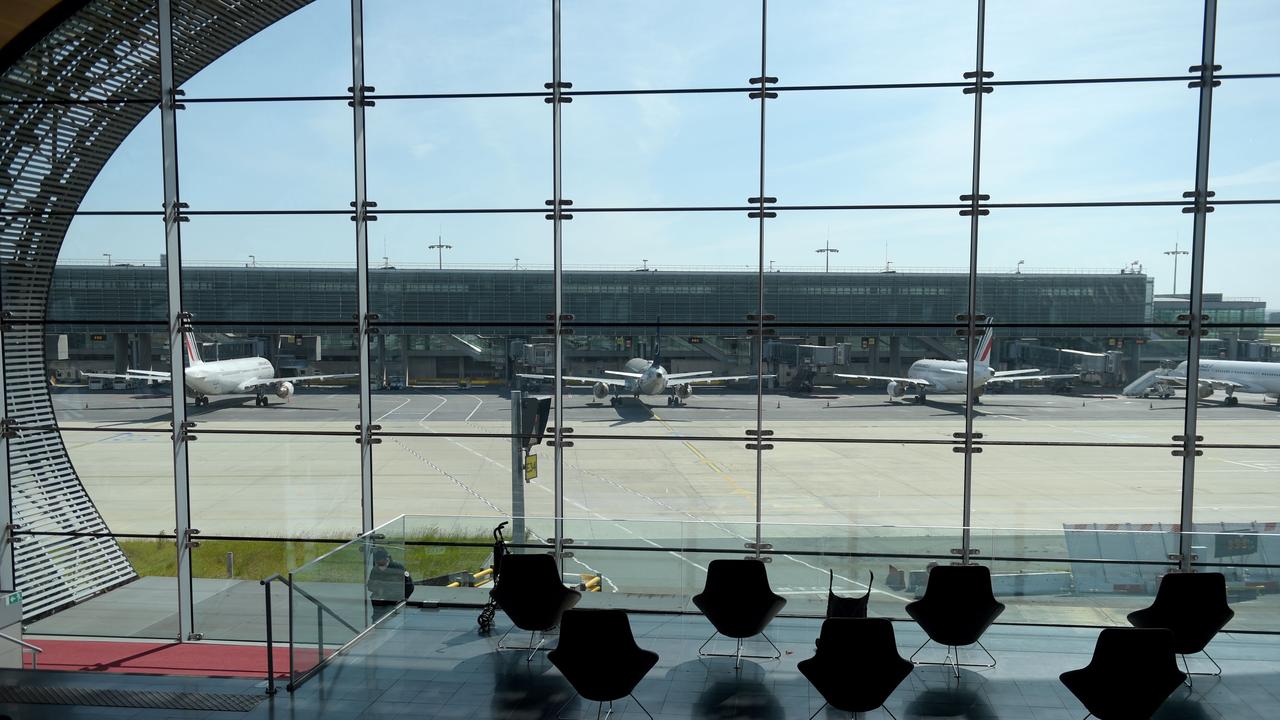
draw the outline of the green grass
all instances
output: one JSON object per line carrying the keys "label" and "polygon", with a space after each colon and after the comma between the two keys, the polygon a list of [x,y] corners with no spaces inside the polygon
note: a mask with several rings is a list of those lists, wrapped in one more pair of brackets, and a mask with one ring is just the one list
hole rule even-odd
{"label": "green grass", "polygon": [[[204,540],[192,551],[193,577],[227,579],[227,554],[232,553],[232,579],[260,580],[277,573],[282,575],[342,546],[337,543],[282,538],[278,540]],[[466,535],[447,533],[429,533],[412,538],[410,542],[477,542],[486,544],[478,547],[463,547],[428,545],[406,545],[405,566],[416,580],[455,572],[480,570],[491,552],[488,535]],[[137,573],[142,576],[174,577],[178,568],[174,541],[122,539],[118,542]],[[365,565],[362,546],[352,545],[306,570],[309,580],[357,581],[363,576]]]}

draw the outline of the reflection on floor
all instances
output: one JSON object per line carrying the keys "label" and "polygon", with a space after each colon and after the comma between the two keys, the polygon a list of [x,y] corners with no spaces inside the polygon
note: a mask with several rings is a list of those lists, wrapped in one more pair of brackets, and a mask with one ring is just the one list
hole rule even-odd
{"label": "reflection on floor", "polygon": [[[509,626],[500,612],[497,632],[488,638],[477,635],[474,610],[407,610],[390,619],[291,696],[283,692],[248,713],[213,713],[0,704],[0,713],[31,719],[79,717],[149,718],[449,718],[523,720],[551,720],[574,694],[542,652],[529,663],[517,652],[494,652],[499,637]],[[769,634],[785,654],[778,661],[745,661],[742,670],[734,672],[732,659],[698,659],[696,649],[712,632],[701,616],[631,616],[639,645],[658,652],[662,659],[636,691],[636,697],[657,719],[806,718],[820,707],[822,700],[797,671],[796,662],[811,655],[819,621],[788,618],[774,621]],[[1087,713],[1056,679],[1061,671],[1086,665],[1098,632],[1089,629],[996,626],[983,640],[1000,662],[994,670],[964,671],[958,684],[940,667],[918,667],[887,704],[897,718],[954,718],[1020,720],[1077,720]],[[1225,634],[1210,647],[1226,672],[1221,679],[1196,676],[1194,689],[1177,689],[1155,718],[1159,720],[1250,720],[1280,716],[1280,637]],[[180,688],[208,692],[263,692],[260,684],[241,679],[152,678],[84,673],[50,673],[38,676],[1,672],[0,685],[33,681],[76,687]],[[910,623],[894,623],[904,657],[924,640],[919,630]],[[595,717],[596,705],[577,698],[563,710],[564,719]],[[614,705],[618,720],[638,720],[646,715],[631,701]],[[941,659],[943,650],[930,647],[921,659]],[[848,717],[828,709],[817,718]],[[600,647],[601,662],[608,662],[608,648]],[[878,710],[869,719],[889,716]]]}

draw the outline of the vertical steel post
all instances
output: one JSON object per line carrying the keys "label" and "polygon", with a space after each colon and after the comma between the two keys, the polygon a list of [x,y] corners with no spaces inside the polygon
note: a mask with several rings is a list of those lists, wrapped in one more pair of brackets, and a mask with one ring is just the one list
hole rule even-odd
{"label": "vertical steel post", "polygon": [[160,112],[163,165],[164,219],[166,247],[166,269],[171,385],[171,407],[173,430],[175,509],[175,528],[177,552],[178,616],[177,640],[194,639],[194,626],[190,540],[192,536],[189,495],[188,450],[184,349],[184,340],[190,318],[182,311],[182,254],[180,224],[182,220],[179,186],[177,129],[176,115],[179,91],[175,83],[172,25],[173,16],[171,0],[159,0]]}
{"label": "vertical steel post", "polygon": [[561,0],[552,0],[552,77],[551,90],[553,159],[553,241],[554,327],[555,338],[554,353],[554,439],[555,443],[554,466],[554,549],[558,564],[562,562],[564,531],[564,490],[563,473],[564,459],[563,438],[563,281],[562,202],[561,113]]}
{"label": "vertical steel post", "polygon": [[511,482],[512,493],[511,506],[513,543],[524,543],[525,515],[523,458],[522,417],[522,406],[523,392],[514,389],[511,393],[511,463],[512,471]]}
{"label": "vertical steel post", "polygon": [[976,35],[973,145],[970,208],[970,239],[966,340],[966,395],[965,406],[961,560],[963,564],[969,564],[972,542],[971,522],[972,507],[974,436],[973,424],[975,399],[974,382],[977,317],[977,275],[980,204],[980,171],[984,66],[985,0],[978,0]]}
{"label": "vertical steel post", "polygon": [[372,442],[373,431],[370,364],[371,314],[369,299],[368,266],[368,212],[370,207],[367,195],[364,55],[363,50],[363,0],[351,0],[352,54],[352,97],[353,121],[355,249],[356,254],[359,351],[359,409],[361,496],[361,532],[370,532],[374,527],[374,504]]}
{"label": "vertical steel post", "polygon": [[265,592],[265,622],[267,664],[267,685],[266,694],[273,696],[276,692],[274,670],[273,620],[271,594],[271,580],[261,581]]}
{"label": "vertical steel post", "polygon": [[765,263],[765,221],[766,217],[765,166],[766,141],[765,126],[768,86],[767,79],[767,0],[761,0],[760,106],[758,182],[759,197],[756,334],[753,344],[754,361],[757,380],[755,451],[755,479],[754,554],[759,559],[763,540],[762,516],[763,464],[763,410],[764,364],[763,358],[765,303],[764,267]]}
{"label": "vertical steel post", "polygon": [[1191,544],[1194,527],[1194,495],[1195,459],[1198,452],[1197,428],[1198,384],[1201,330],[1203,322],[1203,284],[1207,215],[1212,100],[1215,70],[1214,66],[1217,0],[1205,0],[1199,84],[1199,109],[1194,196],[1193,233],[1191,258],[1190,303],[1188,334],[1188,358],[1186,374],[1186,398],[1182,455],[1182,476],[1179,553],[1179,569],[1184,572],[1190,571],[1193,555]]}

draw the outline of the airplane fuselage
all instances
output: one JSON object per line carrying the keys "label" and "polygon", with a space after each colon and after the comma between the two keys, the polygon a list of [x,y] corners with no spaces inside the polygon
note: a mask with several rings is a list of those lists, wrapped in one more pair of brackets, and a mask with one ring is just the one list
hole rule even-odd
{"label": "airplane fuselage", "polygon": [[207,362],[187,367],[184,372],[189,393],[200,396],[235,394],[247,381],[275,378],[275,369],[269,361],[260,357],[250,357]]}
{"label": "airplane fuselage", "polygon": [[[1261,362],[1257,361],[1201,360],[1199,364],[1200,380],[1213,380],[1238,383],[1243,386],[1236,391],[1264,394],[1273,397],[1280,397],[1280,363]],[[1171,374],[1175,376],[1185,377],[1188,363],[1183,360]]]}
{"label": "airplane fuselage", "polygon": [[[930,385],[927,393],[965,393],[968,362],[931,359],[923,359],[912,363],[906,377],[927,381]],[[995,374],[995,370],[986,364],[979,364],[974,369],[974,388],[980,390]]]}
{"label": "airplane fuselage", "polygon": [[625,386],[627,392],[635,396],[644,395],[656,396],[664,394],[667,389],[667,372],[663,367],[644,358],[633,358],[624,365],[624,371],[630,373],[639,373],[641,377],[628,379]]}

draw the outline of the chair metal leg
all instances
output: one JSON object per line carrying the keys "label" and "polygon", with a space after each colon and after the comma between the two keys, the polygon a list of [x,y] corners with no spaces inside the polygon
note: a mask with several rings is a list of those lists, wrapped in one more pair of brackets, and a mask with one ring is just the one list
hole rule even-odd
{"label": "chair metal leg", "polygon": [[1196,675],[1212,677],[1221,677],[1223,670],[1213,657],[1206,651],[1201,652],[1215,667],[1216,672],[1192,672],[1185,654],[1181,655],[1187,675]]}
{"label": "chair metal leg", "polygon": [[932,640],[927,638],[907,660],[917,665],[945,665],[953,668],[954,676],[959,680],[961,667],[971,667],[989,669],[996,667],[997,661],[979,640],[974,643],[987,655],[991,662],[987,664],[979,663],[964,663],[959,661],[959,646],[947,646],[947,655],[942,662],[928,661],[918,661],[914,659]]}
{"label": "chair metal leg", "polygon": [[825,701],[822,706],[819,707],[817,711],[816,711],[810,716],[809,720],[814,720],[819,713],[829,705]]}
{"label": "chair metal leg", "polygon": [[546,642],[545,634],[540,639],[538,631],[532,631],[530,640],[528,645],[503,645],[506,639],[516,628],[512,627],[499,639],[498,650],[506,650],[531,651],[525,662],[531,662],[536,653],[542,649]]}
{"label": "chair metal leg", "polygon": [[564,710],[578,697],[578,693],[575,691],[558,710],[556,716],[557,720],[564,720]]}
{"label": "chair metal leg", "polygon": [[648,717],[653,720],[653,716],[649,712],[632,693],[628,695],[634,703],[635,702]]}
{"label": "chair metal leg", "polygon": [[735,651],[731,653],[706,652],[704,648],[719,634],[717,630],[698,648],[698,656],[703,657],[733,657],[735,661],[735,669],[740,669],[742,658],[775,660],[781,658],[782,653],[767,635],[763,632],[759,634],[774,650],[774,655],[756,655],[743,653],[742,649],[745,638],[736,639]]}

